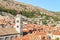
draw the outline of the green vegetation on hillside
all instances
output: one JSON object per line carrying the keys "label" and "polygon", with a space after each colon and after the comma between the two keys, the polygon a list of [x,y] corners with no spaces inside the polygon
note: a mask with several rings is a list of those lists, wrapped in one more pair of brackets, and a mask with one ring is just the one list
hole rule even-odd
{"label": "green vegetation on hillside", "polygon": [[59,40],[59,38],[54,39],[57,40]]}
{"label": "green vegetation on hillside", "polygon": [[15,16],[17,13],[17,11],[13,9],[12,11],[12,9],[8,9],[0,7],[0,11],[9,13]]}
{"label": "green vegetation on hillside", "polygon": [[29,18],[36,18],[42,14],[38,11],[34,11],[28,12],[30,11],[23,10],[22,12],[22,16],[23,15]]}
{"label": "green vegetation on hillside", "polygon": [[[40,11],[36,10],[38,11],[33,11],[31,12],[24,10],[22,11],[22,15],[23,15],[29,18],[34,18],[40,16],[41,16],[42,19],[44,16],[44,20],[50,20],[51,17],[56,23],[56,21],[60,21],[60,19],[58,17],[50,16],[45,14],[41,14]],[[13,9],[8,9],[1,7],[0,6],[0,11],[9,13],[15,16],[17,13],[17,11]],[[42,22],[45,24],[47,24],[47,22],[45,21]]]}
{"label": "green vegetation on hillside", "polygon": [[24,10],[23,12],[22,10],[22,15],[26,16],[27,17],[31,18],[35,17],[33,12],[28,12]]}

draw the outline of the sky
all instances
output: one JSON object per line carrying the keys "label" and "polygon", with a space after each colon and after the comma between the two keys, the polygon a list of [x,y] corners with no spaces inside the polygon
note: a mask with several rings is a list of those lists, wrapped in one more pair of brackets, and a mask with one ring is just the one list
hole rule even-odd
{"label": "sky", "polygon": [[34,5],[32,6],[37,6],[51,11],[60,11],[60,0],[16,0],[16,1],[25,3],[30,4]]}

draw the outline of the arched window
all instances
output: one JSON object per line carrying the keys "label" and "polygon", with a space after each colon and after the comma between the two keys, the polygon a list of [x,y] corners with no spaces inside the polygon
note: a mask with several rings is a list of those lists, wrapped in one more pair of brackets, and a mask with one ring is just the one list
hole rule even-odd
{"label": "arched window", "polygon": [[14,37],[12,35],[10,40],[13,40]]}
{"label": "arched window", "polygon": [[9,37],[6,37],[5,40],[9,40]]}

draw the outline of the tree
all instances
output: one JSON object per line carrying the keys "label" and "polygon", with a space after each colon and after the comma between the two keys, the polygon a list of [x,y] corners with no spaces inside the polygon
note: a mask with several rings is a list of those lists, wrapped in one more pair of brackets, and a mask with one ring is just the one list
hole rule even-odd
{"label": "tree", "polygon": [[33,12],[29,12],[24,10],[22,11],[22,15],[27,16],[25,17],[33,18],[34,17],[34,13]]}
{"label": "tree", "polygon": [[55,40],[59,40],[58,36]]}
{"label": "tree", "polygon": [[47,24],[46,20],[44,20],[42,21],[45,26]]}
{"label": "tree", "polygon": [[17,11],[13,9],[8,9],[0,7],[0,11],[2,12],[6,12],[11,14],[15,16],[17,13]]}

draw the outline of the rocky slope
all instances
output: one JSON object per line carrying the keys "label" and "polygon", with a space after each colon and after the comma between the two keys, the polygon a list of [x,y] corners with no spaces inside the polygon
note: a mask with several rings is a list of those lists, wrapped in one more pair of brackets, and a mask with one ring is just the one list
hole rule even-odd
{"label": "rocky slope", "polygon": [[30,4],[26,4],[21,2],[18,2],[14,0],[0,0],[0,11],[8,12],[14,15],[16,15],[17,12],[22,11],[22,12],[24,16],[32,18],[33,16],[33,18],[38,17],[44,18],[45,21],[43,22],[46,22],[46,20],[50,20],[51,21],[50,19],[53,19],[53,21],[60,21],[60,15],[59,17],[57,13],[56,15],[56,12],[49,11],[43,8],[34,6]]}
{"label": "rocky slope", "polygon": [[3,7],[9,9],[14,9],[18,11],[25,10],[30,12],[33,11],[45,13],[45,14],[53,16],[53,14],[55,17],[55,14],[54,14],[53,13],[48,11],[48,10],[38,7],[32,6],[32,5],[19,2],[17,2],[13,0],[0,0],[0,7]]}

